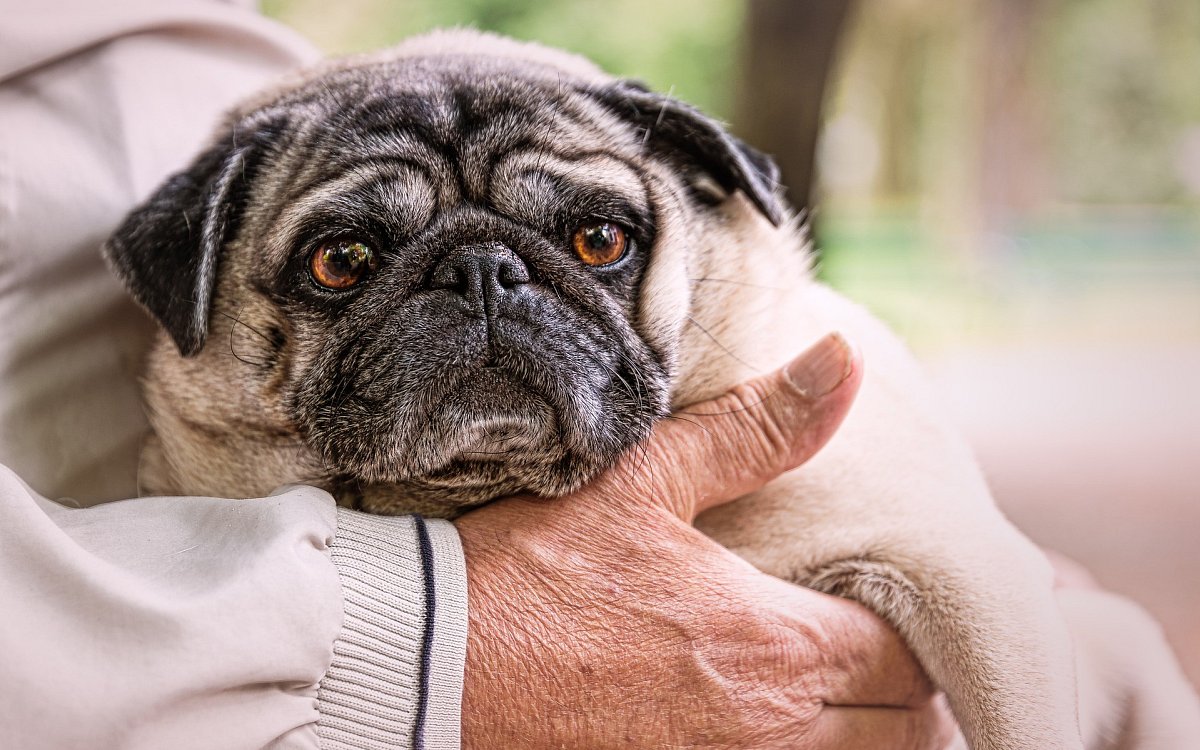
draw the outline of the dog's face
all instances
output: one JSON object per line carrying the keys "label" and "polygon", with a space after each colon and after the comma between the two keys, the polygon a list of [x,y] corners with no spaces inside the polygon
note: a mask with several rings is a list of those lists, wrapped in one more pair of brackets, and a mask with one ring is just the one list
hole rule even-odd
{"label": "dog's face", "polygon": [[[687,269],[700,232],[718,222],[714,206],[739,190],[776,224],[780,218],[772,165],[697,112],[628,83],[609,79],[575,58],[487,36],[459,33],[418,40],[385,55],[331,65],[235,112],[217,143],[130,216],[105,249],[111,262],[139,302],[155,316],[178,350],[155,355],[150,384],[156,429],[164,443],[229,431],[288,446],[295,458],[294,476],[279,476],[279,458],[259,457],[266,484],[305,480],[354,491],[387,484],[426,501],[465,505],[522,490],[554,495],[572,489],[640,440],[669,408],[671,379],[689,294]],[[175,447],[172,461],[204,450]]]}

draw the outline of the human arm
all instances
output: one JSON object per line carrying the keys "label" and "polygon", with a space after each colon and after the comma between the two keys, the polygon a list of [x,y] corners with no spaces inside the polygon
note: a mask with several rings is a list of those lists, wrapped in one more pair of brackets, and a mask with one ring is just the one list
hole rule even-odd
{"label": "human arm", "polygon": [[[462,562],[455,533],[445,522],[428,522],[426,556],[412,518],[378,518],[335,509],[327,492],[297,485],[256,501],[203,498],[140,498],[88,508],[67,507],[41,498],[8,470],[0,467],[0,642],[5,679],[0,686],[0,732],[7,747],[66,749],[89,748],[357,748],[413,746],[419,706],[424,705],[423,746],[430,749],[458,747],[458,710],[465,622]],[[438,611],[431,610],[428,586],[438,593]],[[419,669],[427,650],[431,668]]]}
{"label": "human arm", "polygon": [[340,619],[338,580],[326,548],[335,526],[332,503],[321,503],[318,491],[299,489],[258,503],[208,499],[134,500],[86,509],[72,509],[42,499],[7,469],[0,473],[0,596],[6,615],[0,618],[0,647],[5,655],[0,730],[9,746],[30,748],[195,747],[259,748],[277,739],[300,748],[299,734],[314,739],[315,687],[328,664]]}

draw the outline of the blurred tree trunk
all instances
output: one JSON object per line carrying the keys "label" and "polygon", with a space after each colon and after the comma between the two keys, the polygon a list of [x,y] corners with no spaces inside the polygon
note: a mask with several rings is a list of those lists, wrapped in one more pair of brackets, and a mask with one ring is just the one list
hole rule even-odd
{"label": "blurred tree trunk", "polygon": [[1033,213],[1047,202],[1050,192],[1041,122],[1043,115],[1030,70],[1038,29],[1050,4],[1045,0],[987,0],[981,20],[986,42],[982,59],[981,86],[983,125],[980,144],[979,191],[983,248],[995,252],[995,238],[1007,236],[1013,229],[1012,223],[1016,217]]}
{"label": "blurred tree trunk", "polygon": [[815,153],[823,99],[843,26],[854,0],[748,0],[743,46],[742,82],[737,91],[734,129],[744,140],[774,157],[780,168],[790,201],[798,208],[808,208],[811,204],[815,175]]}

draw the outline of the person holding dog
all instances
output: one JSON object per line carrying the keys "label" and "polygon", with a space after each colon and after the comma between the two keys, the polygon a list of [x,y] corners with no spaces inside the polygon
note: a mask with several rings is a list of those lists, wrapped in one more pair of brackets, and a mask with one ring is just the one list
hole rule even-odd
{"label": "person holding dog", "polygon": [[[313,55],[304,43],[249,12],[224,3],[183,1],[107,5],[103,19],[73,1],[14,8],[0,19],[0,108],[7,124],[0,148],[0,302],[7,324],[0,332],[0,464],[0,593],[9,614],[0,620],[8,687],[0,704],[0,731],[19,747],[711,747],[941,748],[953,737],[953,725],[925,676],[895,633],[863,608],[763,576],[689,526],[695,515],[803,462],[831,434],[852,400],[861,365],[842,339],[831,336],[786,368],[723,398],[757,408],[700,407],[709,415],[661,425],[645,448],[578,493],[552,502],[515,497],[470,513],[455,523],[370,516],[334,507],[328,494],[295,486],[256,500],[157,498],[98,503],[133,496],[137,442],[144,427],[133,381],[148,329],[99,260],[98,247],[126,211],[186,158],[227,104]],[[83,509],[46,501],[42,495],[76,497]]]}

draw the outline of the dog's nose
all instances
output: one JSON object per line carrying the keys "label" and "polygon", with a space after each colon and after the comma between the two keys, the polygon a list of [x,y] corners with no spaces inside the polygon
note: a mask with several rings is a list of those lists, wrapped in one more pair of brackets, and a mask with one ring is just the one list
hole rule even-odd
{"label": "dog's nose", "polygon": [[507,297],[517,294],[530,280],[529,270],[523,261],[511,249],[499,244],[469,246],[456,249],[438,262],[429,277],[429,289],[451,291],[463,297],[470,305],[490,314],[494,305]]}

